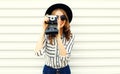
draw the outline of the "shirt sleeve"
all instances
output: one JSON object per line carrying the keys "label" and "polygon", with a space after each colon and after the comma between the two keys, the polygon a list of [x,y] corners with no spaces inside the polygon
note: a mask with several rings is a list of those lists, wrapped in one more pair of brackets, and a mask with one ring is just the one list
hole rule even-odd
{"label": "shirt sleeve", "polygon": [[74,40],[75,36],[72,34],[70,37],[69,41],[66,41],[64,47],[65,45],[65,47],[67,54],[66,56],[61,56],[60,54],[60,58],[63,60],[69,60],[71,54],[71,50],[72,50],[74,44]]}

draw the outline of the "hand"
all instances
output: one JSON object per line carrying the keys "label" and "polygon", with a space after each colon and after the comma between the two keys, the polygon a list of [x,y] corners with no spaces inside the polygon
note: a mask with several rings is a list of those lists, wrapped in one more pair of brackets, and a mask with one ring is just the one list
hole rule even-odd
{"label": "hand", "polygon": [[58,34],[56,36],[57,39],[61,38],[60,31],[60,26],[59,23],[57,29],[58,27]]}
{"label": "hand", "polygon": [[58,25],[57,26],[58,30],[58,34],[59,34],[62,35],[60,33],[62,29],[63,31],[63,27],[65,23],[65,22],[58,21]]}
{"label": "hand", "polygon": [[58,35],[60,35],[60,25],[59,22],[57,26],[58,32],[57,36]]}
{"label": "hand", "polygon": [[48,26],[47,21],[48,23],[49,19],[47,16],[47,14],[44,18],[44,20],[43,29],[46,30]]}

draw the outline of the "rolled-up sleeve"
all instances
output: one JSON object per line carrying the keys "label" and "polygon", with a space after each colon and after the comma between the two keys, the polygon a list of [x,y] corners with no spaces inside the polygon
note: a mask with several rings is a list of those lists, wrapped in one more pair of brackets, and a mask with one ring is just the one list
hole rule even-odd
{"label": "rolled-up sleeve", "polygon": [[64,47],[65,45],[65,47],[67,54],[66,56],[61,56],[59,57],[63,60],[69,60],[71,54],[71,50],[72,50],[74,44],[74,40],[75,36],[73,35],[71,35],[69,41],[66,41]]}

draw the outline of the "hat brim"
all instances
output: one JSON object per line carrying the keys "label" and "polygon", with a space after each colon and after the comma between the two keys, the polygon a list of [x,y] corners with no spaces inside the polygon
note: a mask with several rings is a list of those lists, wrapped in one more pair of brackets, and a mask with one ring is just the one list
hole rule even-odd
{"label": "hat brim", "polygon": [[61,3],[56,3],[58,4],[55,4],[49,7],[46,12],[45,14],[46,16],[46,14],[51,15],[52,11],[58,8],[63,9],[66,13],[68,17],[69,21],[70,24],[71,21],[73,16],[72,11],[73,10],[69,9],[71,8],[66,5]]}

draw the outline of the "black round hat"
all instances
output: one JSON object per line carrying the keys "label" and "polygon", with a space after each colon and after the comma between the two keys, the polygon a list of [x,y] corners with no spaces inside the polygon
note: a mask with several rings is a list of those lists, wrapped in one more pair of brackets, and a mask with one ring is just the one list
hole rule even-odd
{"label": "black round hat", "polygon": [[68,17],[69,21],[70,24],[71,21],[73,16],[72,11],[73,10],[69,9],[71,8],[66,5],[61,3],[56,3],[58,4],[54,4],[50,6],[47,10],[45,14],[46,16],[46,14],[51,15],[52,11],[58,8],[63,9],[66,13]]}

